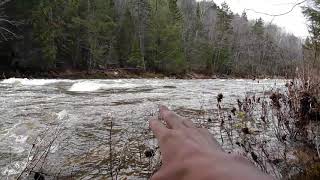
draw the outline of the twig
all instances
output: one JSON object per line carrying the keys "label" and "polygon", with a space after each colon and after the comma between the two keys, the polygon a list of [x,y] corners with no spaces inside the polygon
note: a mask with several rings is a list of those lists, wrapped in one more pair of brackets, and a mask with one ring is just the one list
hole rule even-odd
{"label": "twig", "polygon": [[0,6],[1,6],[11,1],[12,0],[2,0],[2,2],[0,2]]}
{"label": "twig", "polygon": [[[315,143],[317,151],[318,156],[320,159],[320,150],[319,149],[320,145],[319,141],[320,143],[319,139],[319,135],[316,135],[316,142]],[[319,129],[320,131],[319,124],[317,127],[317,132],[320,132]]]}
{"label": "twig", "polygon": [[110,129],[109,136],[109,148],[110,164],[110,168],[109,166],[110,170],[110,175],[112,179],[113,180],[113,169],[114,163],[113,165],[113,160],[112,155],[113,157],[112,150],[112,137],[113,123],[111,119]]}
{"label": "twig", "polygon": [[27,168],[29,164],[30,160],[29,160],[31,153],[35,146],[35,144],[33,144],[32,147],[29,152],[27,158],[27,162],[24,169],[23,170],[19,175],[17,179],[20,179],[23,173],[24,173]]}
{"label": "twig", "polygon": [[5,22],[9,23],[9,24],[14,26],[15,24],[14,23],[16,22],[12,21],[2,18],[0,18],[0,22]]}
{"label": "twig", "polygon": [[18,37],[16,34],[9,30],[3,27],[0,27],[0,29],[1,29],[9,33],[15,37]]}
{"label": "twig", "polygon": [[292,8],[288,11],[283,13],[277,14],[271,14],[263,12],[260,12],[253,9],[246,9],[243,11],[251,11],[255,13],[261,14],[274,17],[281,16],[291,13],[296,7],[306,2],[308,0],[304,0],[304,1],[294,4]]}

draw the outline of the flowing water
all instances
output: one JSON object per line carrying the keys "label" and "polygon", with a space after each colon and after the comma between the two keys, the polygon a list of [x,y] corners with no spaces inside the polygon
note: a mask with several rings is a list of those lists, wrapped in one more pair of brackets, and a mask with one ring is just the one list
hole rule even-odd
{"label": "flowing water", "polygon": [[[105,162],[98,158],[110,156],[109,145],[104,141],[110,138],[110,122],[113,122],[115,142],[121,145],[129,144],[133,141],[140,141],[137,135],[139,130],[148,129],[147,119],[157,111],[158,105],[162,104],[183,112],[196,112],[200,110],[216,109],[216,98],[219,93],[224,93],[224,104],[231,106],[235,103],[237,98],[244,97],[246,93],[251,92],[257,94],[284,86],[285,80],[225,80],[220,79],[214,80],[184,80],[134,79],[104,80],[47,80],[37,79],[33,80],[12,78],[0,82],[0,177],[15,177],[26,165],[28,154],[40,133],[47,132],[53,133],[59,125],[59,136],[62,136],[64,143],[56,144],[50,148],[51,169],[41,168],[49,177],[51,172],[59,170],[61,177],[83,177],[87,179],[99,177],[101,178],[110,176],[108,169],[108,158]],[[130,179],[144,178],[143,173],[147,174],[148,165],[137,165],[140,169],[134,166],[140,162],[131,161],[133,165],[123,165],[122,172]],[[146,148],[153,143],[148,140],[140,139],[146,146]],[[133,158],[137,153],[133,153],[129,157]],[[135,171],[141,171],[141,174],[136,174]],[[132,140],[132,136],[138,139]],[[120,154],[125,150],[121,149]],[[119,150],[118,145],[115,150]],[[119,139],[127,139],[122,141]]]}

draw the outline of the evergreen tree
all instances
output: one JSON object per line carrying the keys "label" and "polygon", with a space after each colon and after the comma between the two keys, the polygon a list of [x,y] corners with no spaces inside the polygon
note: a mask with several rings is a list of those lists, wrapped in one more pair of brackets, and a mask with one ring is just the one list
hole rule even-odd
{"label": "evergreen tree", "polygon": [[309,32],[311,36],[311,40],[310,44],[312,44],[314,56],[313,59],[313,65],[316,65],[316,63],[320,63],[320,20],[320,11],[319,13],[320,5],[320,0],[312,0],[313,4],[312,6],[306,7],[304,8],[303,12],[304,14],[307,18],[309,22]]}
{"label": "evergreen tree", "polygon": [[56,42],[58,37],[60,37],[62,28],[62,20],[59,14],[59,9],[63,7],[61,7],[63,0],[57,0],[52,2],[48,0],[44,0],[39,2],[39,3],[32,12],[32,22],[33,26],[34,36],[41,48],[44,60],[46,61],[42,62],[42,67],[47,68],[51,68],[56,66],[57,46]]}
{"label": "evergreen tree", "polygon": [[107,61],[107,55],[111,50],[112,38],[115,26],[114,17],[113,19],[114,13],[114,9],[113,0],[96,0],[92,1],[88,0],[83,2],[82,6],[86,9],[84,16],[77,17],[73,19],[74,23],[81,25],[85,32],[85,39],[86,45],[85,49],[87,50],[86,56],[86,60],[87,66],[89,70],[96,68],[100,66],[106,66],[108,62]]}
{"label": "evergreen tree", "polygon": [[144,58],[142,52],[141,54],[141,49],[140,44],[138,40],[134,40],[133,43],[133,44],[129,58],[128,64],[129,62],[130,66],[137,68],[144,68],[145,64],[144,66]]}
{"label": "evergreen tree", "polygon": [[245,21],[249,21],[248,20],[247,14],[244,10],[243,13],[242,12],[241,18],[245,20]]}
{"label": "evergreen tree", "polygon": [[175,73],[179,73],[185,71],[186,65],[184,56],[183,51],[181,35],[181,31],[182,29],[180,13],[178,6],[173,2],[169,0],[153,0],[151,4],[152,9],[151,26],[150,36],[153,37],[152,43],[149,47],[150,58],[155,69],[167,72]]}
{"label": "evergreen tree", "polygon": [[75,23],[77,18],[79,18],[80,14],[79,12],[80,10],[80,1],[78,0],[66,0],[64,6],[65,6],[63,14],[64,19],[64,23],[65,25],[63,30],[62,39],[61,38],[60,43],[62,45],[58,46],[59,55],[61,59],[67,59],[71,61],[66,63],[69,64],[67,65],[71,64],[72,68],[79,68],[83,67],[84,61],[83,63],[83,59],[81,56],[81,43],[83,43],[82,38],[83,38],[82,33],[81,25],[79,23]]}
{"label": "evergreen tree", "polygon": [[177,1],[179,0],[168,0],[170,15],[172,17],[171,20],[172,18],[172,22],[174,25],[177,21],[181,21],[182,19],[182,15],[180,9],[178,8]]}
{"label": "evergreen tree", "polygon": [[124,14],[123,18],[120,20],[118,28],[118,32],[116,36],[116,47],[117,57],[119,62],[119,66],[122,68],[126,67],[128,64],[127,62],[130,58],[132,44],[134,44],[135,34],[135,29],[133,17],[129,7],[127,7]]}
{"label": "evergreen tree", "polygon": [[263,22],[262,18],[258,18],[260,19],[256,20],[255,24],[253,25],[252,30],[258,37],[262,38],[264,34],[264,20]]}
{"label": "evergreen tree", "polygon": [[142,56],[142,67],[145,71],[146,69],[146,44],[146,37],[149,26],[149,21],[150,21],[149,17],[150,17],[151,8],[148,0],[132,0],[132,7],[133,13],[135,17],[135,21],[137,25],[137,30],[136,30],[139,41],[140,53]]}
{"label": "evergreen tree", "polygon": [[216,71],[222,73],[230,73],[231,53],[231,48],[232,32],[233,32],[231,24],[233,16],[233,14],[230,9],[228,5],[224,2],[218,10],[218,12],[217,16],[218,20],[216,28],[218,35],[217,43],[215,45],[213,53],[213,66],[211,67],[212,71]]}

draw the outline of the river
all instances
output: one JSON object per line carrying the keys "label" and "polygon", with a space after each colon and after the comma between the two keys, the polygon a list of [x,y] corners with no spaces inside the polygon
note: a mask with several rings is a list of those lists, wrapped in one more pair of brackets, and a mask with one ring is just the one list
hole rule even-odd
{"label": "river", "polygon": [[[152,138],[139,139],[144,134],[148,135],[148,118],[156,113],[158,105],[163,104],[188,116],[192,113],[196,119],[195,112],[200,111],[208,111],[216,109],[216,98],[219,93],[223,93],[224,97],[223,103],[228,107],[232,107],[238,98],[242,98],[248,93],[262,94],[271,90],[279,88],[285,84],[285,80],[248,80],[240,79],[226,80],[222,79],[210,80],[137,79],[101,80],[71,80],[61,79],[53,80],[36,79],[32,80],[11,78],[0,82],[0,177],[15,178],[26,165],[29,152],[33,145],[41,142],[41,137],[50,139],[57,136],[60,142],[54,144],[50,147],[47,159],[41,167],[35,167],[34,171],[41,169],[48,178],[58,177],[65,178],[76,177],[86,179],[98,178],[102,179],[115,175],[110,173],[110,157],[114,156],[113,161],[122,157],[131,163],[115,162],[119,170],[119,177],[130,179],[147,179],[152,163],[139,152],[149,148],[154,148],[156,144]],[[110,154],[109,148],[111,144],[117,153]],[[108,143],[111,136],[113,144]],[[112,136],[109,135],[112,126]],[[137,148],[123,148],[133,146]],[[132,145],[133,141],[138,143]],[[127,150],[131,152],[126,154]]]}

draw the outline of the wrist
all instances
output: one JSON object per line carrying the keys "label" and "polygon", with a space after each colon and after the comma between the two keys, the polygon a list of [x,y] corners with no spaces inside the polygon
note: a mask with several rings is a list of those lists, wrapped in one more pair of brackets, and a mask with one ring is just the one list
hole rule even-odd
{"label": "wrist", "polygon": [[248,160],[244,157],[240,156],[230,155],[223,152],[219,153],[215,153],[214,155],[205,155],[192,158],[185,163],[186,176],[182,179],[191,180],[196,179],[201,180],[224,179],[244,179],[253,180],[257,179],[264,180],[268,180],[273,179],[265,174],[261,172]]}
{"label": "wrist", "polygon": [[220,177],[219,174],[224,174],[228,169],[223,167],[227,167],[226,161],[227,162],[228,162],[232,159],[227,154],[223,152],[218,152],[220,153],[205,153],[198,155],[193,156],[184,162],[184,167],[182,168],[186,173],[184,178],[183,179],[187,180],[191,180],[195,179],[200,180],[213,180],[211,179],[216,178]]}

